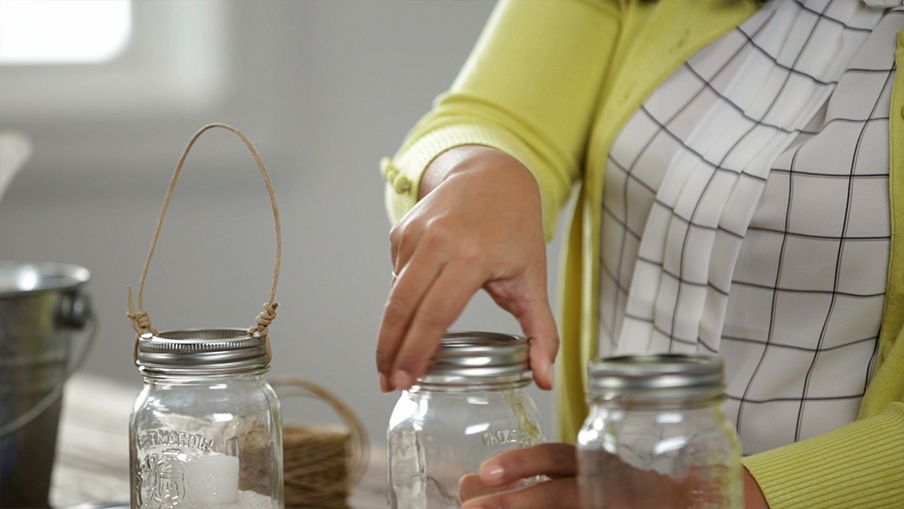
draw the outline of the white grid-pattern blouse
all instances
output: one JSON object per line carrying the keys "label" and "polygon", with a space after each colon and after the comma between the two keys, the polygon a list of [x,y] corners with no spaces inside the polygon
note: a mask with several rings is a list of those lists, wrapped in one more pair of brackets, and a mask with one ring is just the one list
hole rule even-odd
{"label": "white grid-pattern blouse", "polygon": [[854,420],[873,365],[884,300],[890,234],[888,192],[888,116],[893,77],[896,32],[904,27],[904,11],[883,8],[884,0],[775,0],[725,36],[698,52],[658,88],[626,125],[614,143],[605,168],[601,255],[600,354],[652,352],[717,352],[726,361],[726,413],[738,428],[746,455],[826,432]]}

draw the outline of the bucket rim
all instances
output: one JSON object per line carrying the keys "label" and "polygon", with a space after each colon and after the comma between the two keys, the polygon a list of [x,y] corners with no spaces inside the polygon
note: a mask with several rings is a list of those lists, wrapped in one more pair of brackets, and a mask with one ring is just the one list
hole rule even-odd
{"label": "bucket rim", "polygon": [[[75,289],[87,284],[90,279],[90,272],[87,268],[75,264],[51,262],[22,262],[10,260],[0,260],[0,299],[11,298],[44,293]],[[34,286],[26,287],[17,287],[4,288],[3,283],[6,274],[24,273],[28,271],[35,275],[27,282]]]}

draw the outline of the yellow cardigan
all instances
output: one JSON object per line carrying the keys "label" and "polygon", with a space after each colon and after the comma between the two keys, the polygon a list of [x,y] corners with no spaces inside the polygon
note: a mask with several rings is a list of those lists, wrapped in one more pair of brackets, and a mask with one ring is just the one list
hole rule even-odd
{"label": "yellow cardigan", "polygon": [[[572,442],[587,412],[584,393],[587,361],[597,356],[597,322],[600,245],[599,236],[604,164],[612,143],[619,130],[657,86],[694,53],[746,19],[758,8],[753,0],[501,0],[474,51],[450,91],[438,98],[432,111],[415,126],[394,158],[382,163],[389,213],[395,221],[415,203],[421,174],[432,159],[449,148],[469,144],[492,146],[515,156],[532,171],[541,190],[545,232],[551,238],[558,214],[576,182],[582,183],[564,258],[559,320],[562,343],[557,373],[562,439]],[[890,164],[891,242],[886,299],[876,369],[861,404],[858,421],[820,436],[746,458],[745,463],[762,488],[771,508],[904,508],[904,182],[904,74],[896,73],[890,119]],[[898,70],[904,63],[904,32],[898,34],[896,60]]]}

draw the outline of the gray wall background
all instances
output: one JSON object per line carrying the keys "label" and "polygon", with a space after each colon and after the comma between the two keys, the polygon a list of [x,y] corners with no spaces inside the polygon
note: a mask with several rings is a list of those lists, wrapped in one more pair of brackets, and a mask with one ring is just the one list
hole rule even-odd
{"label": "gray wall background", "polygon": [[[55,68],[0,66],[0,127],[21,130],[33,138],[35,153],[0,205],[0,259],[68,261],[89,267],[93,275],[91,287],[102,331],[84,371],[139,388],[141,381],[130,359],[133,333],[125,317],[127,284],[136,284],[151,231],[171,170],[189,134],[208,121],[226,121],[240,127],[257,143],[272,174],[282,211],[285,237],[280,316],[272,329],[275,357],[272,373],[306,376],[335,391],[359,412],[375,441],[383,441],[386,422],[396,397],[379,395],[373,358],[376,333],[389,282],[388,227],[377,161],[395,150],[406,132],[456,76],[493,6],[491,1],[434,0],[144,1],[134,3],[132,43],[116,61],[103,66],[59,66]],[[271,219],[264,192],[251,159],[237,140],[217,131],[196,145],[170,211],[146,291],[146,304],[158,328],[249,325],[266,296],[273,255]],[[457,327],[518,332],[517,324],[481,293],[458,322]],[[288,417],[316,423],[336,419],[318,403],[297,400],[285,403]],[[554,436],[551,395],[534,391],[549,436]],[[556,246],[550,246],[550,267],[556,267]]]}

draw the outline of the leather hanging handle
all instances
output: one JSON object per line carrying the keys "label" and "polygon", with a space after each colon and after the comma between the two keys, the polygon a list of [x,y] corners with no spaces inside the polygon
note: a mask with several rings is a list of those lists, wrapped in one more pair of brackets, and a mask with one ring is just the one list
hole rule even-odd
{"label": "leather hanging handle", "polygon": [[143,293],[150,266],[160,234],[165,217],[179,177],[188,155],[198,138],[207,131],[218,128],[227,130],[238,136],[251,153],[262,177],[270,200],[274,220],[276,245],[274,271],[268,300],[263,306],[263,311],[257,315],[254,325],[248,328],[248,333],[265,337],[269,326],[276,317],[276,310],[279,304],[275,301],[281,266],[282,239],[280,213],[271,181],[261,156],[249,138],[240,130],[228,124],[222,123],[212,123],[206,125],[193,134],[183,151],[174,170],[161,207],[150,243],[139,282],[137,297],[137,307],[133,306],[132,287],[128,286],[128,317],[138,336],[149,332],[156,335],[158,331],[152,325],[149,314],[144,308]]}

